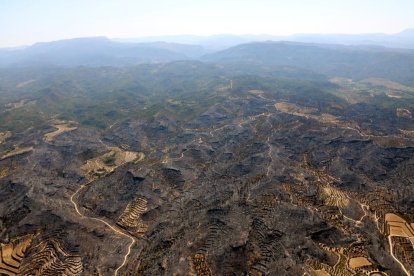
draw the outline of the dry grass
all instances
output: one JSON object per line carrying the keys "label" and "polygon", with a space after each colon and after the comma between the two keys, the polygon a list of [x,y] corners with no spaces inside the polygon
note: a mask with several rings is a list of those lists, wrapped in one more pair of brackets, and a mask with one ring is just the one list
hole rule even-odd
{"label": "dry grass", "polygon": [[309,114],[314,113],[318,111],[316,108],[302,107],[295,104],[284,102],[279,102],[275,104],[276,109],[279,111],[295,115],[298,114],[298,116],[302,116],[306,114]]}
{"label": "dry grass", "polygon": [[315,276],[330,276],[330,274],[323,270],[315,270],[311,273]]}
{"label": "dry grass", "polygon": [[356,258],[351,258],[349,261],[349,266],[353,269],[355,269],[366,266],[371,266],[372,264],[367,258],[363,257],[354,257]]}
{"label": "dry grass", "polygon": [[405,137],[409,138],[414,139],[414,131],[406,130],[399,129],[399,130]]}
{"label": "dry grass", "polygon": [[285,102],[280,102],[275,104],[275,107],[278,111],[286,113],[297,116],[303,117],[309,119],[313,119],[323,123],[330,123],[337,124],[341,122],[334,116],[330,114],[326,113],[316,114],[312,114],[318,112],[318,109],[314,108],[307,107],[303,107],[293,104]]}
{"label": "dry grass", "polygon": [[396,114],[398,117],[407,118],[412,118],[412,115],[410,111],[406,109],[402,108],[397,108],[396,110]]}
{"label": "dry grass", "polygon": [[0,265],[0,275],[18,275],[21,263],[25,255],[26,250],[30,245],[33,239],[33,235],[29,235],[16,239],[9,243],[5,244],[1,244]]}
{"label": "dry grass", "polygon": [[399,95],[392,94],[388,94],[386,95],[390,98],[394,98],[398,99],[405,98],[403,96]]}
{"label": "dry grass", "polygon": [[17,147],[13,149],[9,151],[8,151],[1,156],[0,159],[1,160],[7,159],[15,156],[30,152],[33,150],[33,147],[25,147],[21,148]]}
{"label": "dry grass", "polygon": [[361,81],[360,82],[360,83],[369,84],[375,86],[381,86],[389,89],[396,90],[412,92],[414,92],[414,88],[412,87],[406,86],[396,82],[391,81],[387,79],[377,78],[369,78]]}
{"label": "dry grass", "polygon": [[36,81],[32,79],[33,80],[30,80],[18,83],[16,86],[16,88],[22,88],[29,85],[30,84]]}
{"label": "dry grass", "polygon": [[142,153],[129,151],[125,151],[117,147],[108,147],[109,151],[102,155],[87,161],[81,168],[83,173],[90,178],[93,178],[102,176],[113,171],[118,167],[124,164],[135,161],[136,162],[141,161],[146,156]]}
{"label": "dry grass", "polygon": [[387,227],[387,231],[389,236],[396,236],[409,238],[413,240],[414,242],[414,231],[411,225],[407,223],[404,219],[395,214],[389,213],[385,215],[385,220]]}
{"label": "dry grass", "polygon": [[147,209],[147,200],[140,197],[129,203],[124,211],[119,218],[117,224],[126,229],[133,235],[137,237],[142,237],[145,233],[148,227],[142,220],[141,216]]}
{"label": "dry grass", "polygon": [[348,85],[353,83],[353,80],[348,78],[338,77],[333,77],[335,78],[331,78],[329,81],[332,83],[340,85]]}
{"label": "dry grass", "polygon": [[332,187],[326,186],[321,189],[321,193],[323,201],[324,201],[325,205],[330,206],[335,206],[340,208],[344,208],[349,205],[349,200],[347,196],[341,191]]}
{"label": "dry grass", "polygon": [[35,104],[36,102],[35,100],[23,99],[17,102],[9,103],[5,105],[7,111],[9,111],[23,107],[31,104]]}
{"label": "dry grass", "polygon": [[9,131],[5,131],[7,132],[0,132],[0,144],[4,143],[7,139],[11,137],[11,132]]}
{"label": "dry grass", "polygon": [[72,131],[77,129],[77,127],[71,127],[67,124],[61,124],[53,126],[58,129],[54,131],[46,134],[44,136],[45,141],[49,142],[53,141],[54,138],[59,135],[66,132]]}
{"label": "dry grass", "polygon": [[82,274],[83,268],[82,260],[81,256],[73,255],[65,250],[59,240],[52,238],[43,240],[43,241],[31,248],[31,254],[27,257],[22,265],[21,270],[19,275],[69,275],[73,276]]}
{"label": "dry grass", "polygon": [[208,276],[213,275],[209,267],[207,262],[206,257],[204,254],[195,254],[192,259],[193,261],[193,266],[198,276]]}
{"label": "dry grass", "polygon": [[7,176],[10,172],[10,169],[7,167],[0,167],[0,179]]}
{"label": "dry grass", "polygon": [[[401,266],[401,267],[407,275],[411,275],[409,271],[405,268],[408,267],[412,266],[411,259],[405,259],[407,258],[399,259],[402,258],[397,256],[393,253],[399,251],[404,251],[408,250],[412,252],[414,248],[413,249],[414,239],[414,234],[413,225],[406,222],[406,220],[395,214],[391,213],[387,213],[384,218],[386,227],[386,232],[388,236],[388,240],[390,248],[390,252],[392,256]],[[404,247],[400,248],[399,244],[392,241],[392,237],[399,237],[408,239],[410,242],[410,248],[406,248]],[[403,256],[408,255],[406,251]]]}
{"label": "dry grass", "polygon": [[260,90],[250,90],[249,93],[256,95],[260,95],[264,94],[264,91]]}

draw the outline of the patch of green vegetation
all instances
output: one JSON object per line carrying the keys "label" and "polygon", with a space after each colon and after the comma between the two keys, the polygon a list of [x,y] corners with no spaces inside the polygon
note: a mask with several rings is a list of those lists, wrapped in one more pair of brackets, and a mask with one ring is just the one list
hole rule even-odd
{"label": "patch of green vegetation", "polygon": [[[328,113],[337,116],[357,103],[363,103],[370,106],[387,109],[404,108],[412,110],[414,106],[414,96],[401,99],[387,96],[385,89],[360,83],[352,83],[345,87],[336,85],[319,78],[312,80],[303,80],[244,74],[234,74],[246,70],[233,71],[234,67],[218,66],[196,62],[175,62],[166,64],[143,65],[125,68],[88,68],[84,67],[69,69],[12,69],[0,77],[1,94],[0,101],[0,131],[22,132],[32,127],[36,128],[49,126],[51,118],[77,122],[81,125],[107,131],[113,126],[130,119],[147,119],[157,115],[162,115],[181,121],[191,120],[204,112],[213,105],[234,98],[248,98],[255,97],[248,91],[255,90],[263,91],[262,97],[288,102],[294,102],[298,105],[315,108],[322,113]],[[22,99],[34,101],[36,103],[7,111],[3,108],[6,104]],[[23,82],[28,79],[37,80],[26,87],[16,88],[16,84]],[[229,88],[232,79],[233,89]],[[355,103],[349,102],[350,97]]]}
{"label": "patch of green vegetation", "polygon": [[[197,63],[198,68],[206,73],[202,75],[185,62],[176,64],[162,65],[145,65],[128,68],[90,68],[60,69],[54,74],[45,69],[33,69],[33,72],[25,70],[15,72],[4,79],[4,83],[11,83],[3,93],[4,97],[0,99],[0,105],[4,105],[10,102],[10,96],[18,90],[12,84],[19,81],[17,76],[21,74],[22,79],[39,77],[39,71],[46,70],[48,78],[36,81],[36,91],[18,91],[19,95],[30,100],[36,100],[36,104],[9,111],[0,112],[0,131],[10,130],[18,133],[30,127],[46,126],[51,118],[75,121],[84,126],[106,129],[115,124],[133,118],[148,118],[159,113],[182,120],[190,119],[204,111],[212,104],[216,103],[220,99],[213,97],[208,98],[224,81],[212,67]],[[157,69],[155,73],[150,69]],[[174,99],[168,103],[167,99]]]}
{"label": "patch of green vegetation", "polygon": [[19,133],[24,131],[32,127],[40,128],[46,126],[45,117],[40,112],[40,111],[33,107],[22,108],[13,110],[1,113],[0,116],[0,131],[10,131],[13,133]]}
{"label": "patch of green vegetation", "polygon": [[115,152],[111,152],[111,153],[107,155],[103,161],[105,165],[110,166],[116,165],[115,164],[116,158],[116,154]]}

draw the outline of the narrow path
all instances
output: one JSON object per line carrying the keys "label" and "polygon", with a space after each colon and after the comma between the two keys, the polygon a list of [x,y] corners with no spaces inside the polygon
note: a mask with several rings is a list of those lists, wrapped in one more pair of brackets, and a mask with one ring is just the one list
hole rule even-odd
{"label": "narrow path", "polygon": [[135,239],[131,236],[119,230],[114,226],[102,219],[92,217],[88,217],[84,215],[80,212],[77,204],[75,200],[74,199],[77,194],[86,187],[94,181],[92,180],[87,183],[82,185],[75,191],[70,198],[70,200],[75,209],[76,213],[82,218],[85,218],[103,223],[118,235],[120,235],[129,238],[131,241],[128,247],[128,249],[123,258],[123,262],[116,268],[114,272],[114,276],[117,276],[119,271],[126,263],[131,252],[131,249],[135,242]]}
{"label": "narrow path", "polygon": [[388,238],[388,240],[390,248],[390,253],[391,255],[397,263],[401,266],[402,270],[406,273],[407,276],[410,276],[411,275],[409,271],[408,271],[400,260],[394,255],[392,243],[391,238],[393,236],[389,235]]}
{"label": "narrow path", "polygon": [[267,168],[266,176],[269,177],[271,168],[274,162],[273,155],[272,157],[273,149],[273,148],[271,144],[270,143],[270,137],[269,135],[266,141],[266,145],[267,144],[269,148],[268,153],[268,157],[270,158],[270,162]]}

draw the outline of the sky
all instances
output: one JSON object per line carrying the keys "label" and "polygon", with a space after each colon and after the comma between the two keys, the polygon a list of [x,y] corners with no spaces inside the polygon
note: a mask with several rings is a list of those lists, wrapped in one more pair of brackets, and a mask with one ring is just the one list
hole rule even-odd
{"label": "sky", "polygon": [[298,33],[397,33],[408,28],[414,28],[414,0],[408,0],[144,0],[0,0],[0,47],[13,47],[41,42],[80,37],[103,36],[114,38],[129,38],[150,36],[191,34],[196,35],[231,34],[257,34],[286,35]]}

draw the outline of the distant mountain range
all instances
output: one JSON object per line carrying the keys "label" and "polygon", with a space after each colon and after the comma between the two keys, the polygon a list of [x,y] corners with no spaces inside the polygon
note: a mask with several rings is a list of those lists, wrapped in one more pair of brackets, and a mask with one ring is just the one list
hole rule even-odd
{"label": "distant mountain range", "polygon": [[295,68],[299,68],[332,77],[338,76],[356,79],[362,79],[372,77],[376,77],[385,78],[410,85],[414,85],[414,80],[411,73],[414,72],[414,50],[400,49],[392,49],[380,47],[366,46],[347,46],[324,44],[315,44],[291,42],[258,42],[239,45],[222,51],[203,56],[202,61],[237,66],[275,67],[286,66]]}
{"label": "distant mountain range", "polygon": [[408,29],[399,33],[390,35],[378,33],[379,34],[298,34],[287,36],[259,35],[224,35],[202,36],[187,35],[173,36],[158,36],[138,38],[115,39],[113,41],[134,43],[153,42],[162,41],[172,43],[176,43],[198,45],[210,50],[221,50],[241,44],[252,42],[275,41],[288,41],[314,43],[340,44],[349,45],[373,45],[396,48],[409,48],[414,49],[414,29]]}
{"label": "distant mountain range", "polygon": [[88,66],[122,66],[143,63],[166,62],[176,60],[195,59],[209,52],[200,46],[161,42],[145,43],[122,43],[114,41],[104,37],[94,37],[92,38],[82,38],[63,40],[53,42],[41,43],[37,43],[31,46],[17,49],[4,49],[0,50],[0,67],[4,67],[11,66],[15,67],[24,66],[77,66],[81,65]]}
{"label": "distant mountain range", "polygon": [[[130,40],[112,40],[104,37],[82,38],[43,43],[38,43],[28,47],[13,49],[0,49],[0,67],[60,67],[91,66],[95,67],[106,66],[130,66],[146,63],[164,63],[181,60],[196,60],[232,69],[232,71],[241,74],[259,73],[265,75],[284,77],[291,77],[311,79],[340,76],[356,79],[360,78],[379,77],[388,79],[409,85],[414,85],[412,74],[414,70],[414,39],[413,49],[405,48],[388,48],[382,45],[386,42],[407,46],[414,37],[414,30],[408,30],[396,35],[346,35],[292,36],[289,40],[308,40],[312,42],[278,41],[268,41],[273,37],[265,36],[216,36],[205,38],[186,36],[161,38]],[[224,47],[224,45],[230,46],[222,50],[211,50]],[[332,42],[342,42],[342,44],[332,44]],[[368,43],[376,40],[378,43]],[[164,41],[155,41],[159,39],[164,39]]]}

